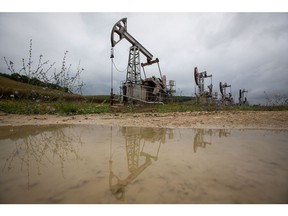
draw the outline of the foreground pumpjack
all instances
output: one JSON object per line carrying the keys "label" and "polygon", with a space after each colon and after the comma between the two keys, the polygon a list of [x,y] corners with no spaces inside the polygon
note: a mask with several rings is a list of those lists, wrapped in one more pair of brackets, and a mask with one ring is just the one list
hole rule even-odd
{"label": "foreground pumpjack", "polygon": [[[111,56],[112,62],[114,57],[113,49],[118,42],[125,38],[129,42],[132,44],[129,51],[128,65],[127,69],[126,80],[122,82],[120,89],[121,91],[121,102],[135,101],[139,101],[147,103],[163,102],[172,96],[176,91],[175,81],[171,80],[169,81],[169,85],[166,84],[166,76],[162,75],[159,64],[159,59],[157,58],[153,60],[153,55],[142,45],[133,37],[127,32],[127,18],[122,18],[113,26],[111,34],[111,44],[112,48]],[[160,77],[146,77],[144,67],[155,63],[157,63],[159,71]],[[146,63],[140,63],[140,52],[148,59]],[[144,79],[142,79],[141,68],[142,66],[144,74]]]}

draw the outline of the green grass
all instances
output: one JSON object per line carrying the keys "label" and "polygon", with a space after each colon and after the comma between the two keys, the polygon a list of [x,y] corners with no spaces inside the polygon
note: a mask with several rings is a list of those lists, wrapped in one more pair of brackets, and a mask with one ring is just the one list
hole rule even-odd
{"label": "green grass", "polygon": [[103,113],[107,113],[111,111],[108,104],[83,103],[69,102],[60,101],[50,102],[40,102],[28,100],[23,100],[19,101],[13,100],[0,100],[0,111],[7,113],[20,114],[58,114],[67,115],[84,114]]}
{"label": "green grass", "polygon": [[37,86],[15,81],[2,76],[0,76],[0,97],[2,98],[9,99],[13,97],[13,98],[22,100],[23,99],[29,99],[34,100],[32,99],[53,100],[61,99],[70,100],[84,100],[83,96],[76,94],[68,93],[63,91]]}
{"label": "green grass", "polygon": [[0,111],[7,113],[22,114],[60,114],[64,115],[85,114],[117,112],[129,113],[152,112],[166,113],[173,112],[215,111],[279,111],[288,110],[288,106],[248,106],[250,105],[241,106],[236,105],[230,106],[222,106],[215,104],[200,105],[195,102],[195,98],[180,96],[174,98],[174,102],[162,104],[136,104],[130,103],[125,106],[116,109],[109,106],[109,95],[95,96],[82,96],[77,94],[73,94],[54,89],[45,88],[16,81],[0,76]]}
{"label": "green grass", "polygon": [[224,106],[209,104],[200,105],[194,102],[190,102],[192,103],[177,103],[155,104],[143,104],[141,105],[129,104],[123,108],[122,112],[130,113],[149,112],[169,113],[170,112],[193,112],[206,111],[210,112],[215,111],[288,111],[288,106],[280,106],[276,107],[276,106],[271,107],[265,106],[251,106],[247,105],[241,106],[238,105]]}
{"label": "green grass", "polygon": [[56,105],[55,112],[57,109],[57,113],[62,114],[87,114],[102,113],[106,113],[110,112],[110,108],[108,104],[104,104],[86,103],[80,103],[82,104],[76,103],[60,103]]}
{"label": "green grass", "polygon": [[76,94],[68,93],[60,90],[40,87],[41,86],[29,85],[30,84],[15,81],[2,76],[0,76],[0,111],[7,113],[22,114],[82,114],[110,112],[109,106],[105,103],[110,96],[83,96]]}
{"label": "green grass", "polygon": [[274,107],[235,106],[228,107],[202,106],[195,104],[180,103],[162,104],[154,104],[138,105],[132,104],[125,106],[119,110],[115,110],[110,107],[108,103],[94,103],[88,102],[66,101],[60,100],[52,101],[30,100],[0,99],[0,111],[7,113],[20,114],[53,114],[70,115],[83,114],[106,113],[116,112],[129,113],[135,113],[156,112],[160,113],[179,112],[212,111],[288,111],[288,106]]}

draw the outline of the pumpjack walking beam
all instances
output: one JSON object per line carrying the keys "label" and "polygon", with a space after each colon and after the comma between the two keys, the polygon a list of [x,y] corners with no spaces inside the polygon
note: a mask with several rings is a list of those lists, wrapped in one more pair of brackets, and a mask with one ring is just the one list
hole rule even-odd
{"label": "pumpjack walking beam", "polygon": [[[141,53],[145,55],[147,59],[147,64],[146,62],[144,66],[150,64],[157,63],[153,61],[152,62],[153,56],[144,46],[143,46],[131,35],[127,32],[127,18],[123,18],[120,20],[113,26],[111,34],[111,44],[112,48],[119,42],[124,38],[129,41],[132,45],[137,47]],[[117,35],[119,39],[117,41]]]}

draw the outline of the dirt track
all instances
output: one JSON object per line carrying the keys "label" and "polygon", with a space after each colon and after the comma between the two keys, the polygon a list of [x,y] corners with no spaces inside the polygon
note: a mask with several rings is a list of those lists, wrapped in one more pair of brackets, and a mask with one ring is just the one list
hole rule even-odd
{"label": "dirt track", "polygon": [[19,115],[0,113],[0,126],[11,125],[15,126],[20,125],[32,125],[55,124],[91,124],[115,126],[127,126],[148,127],[187,128],[236,128],[243,129],[247,128],[260,129],[277,129],[288,130],[288,111],[256,111],[250,112],[247,111],[243,112],[195,112],[173,113],[141,113],[131,114],[133,113],[125,114],[94,114],[70,116],[44,115]]}

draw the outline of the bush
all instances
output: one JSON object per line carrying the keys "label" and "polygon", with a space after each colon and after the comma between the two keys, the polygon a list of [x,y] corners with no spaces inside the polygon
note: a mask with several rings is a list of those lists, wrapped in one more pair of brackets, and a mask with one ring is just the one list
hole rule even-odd
{"label": "bush", "polygon": [[45,68],[46,65],[48,65],[49,61],[44,61],[44,63],[42,59],[43,57],[42,53],[39,57],[38,64],[34,70],[32,67],[33,63],[32,54],[32,38],[30,41],[30,47],[29,51],[28,64],[23,57],[22,60],[22,68],[16,72],[14,67],[14,63],[11,60],[7,61],[6,57],[3,58],[11,74],[9,78],[14,80],[19,81],[30,84],[35,85],[57,89],[61,89],[66,92],[82,93],[82,89],[85,84],[80,78],[81,74],[84,70],[83,68],[80,68],[80,60],[77,69],[72,77],[70,71],[71,67],[71,63],[67,68],[66,63],[66,59],[68,51],[64,51],[64,56],[62,62],[62,66],[60,71],[58,71],[54,67],[54,74],[49,76],[49,71],[55,66],[55,61],[47,67],[49,68]]}

